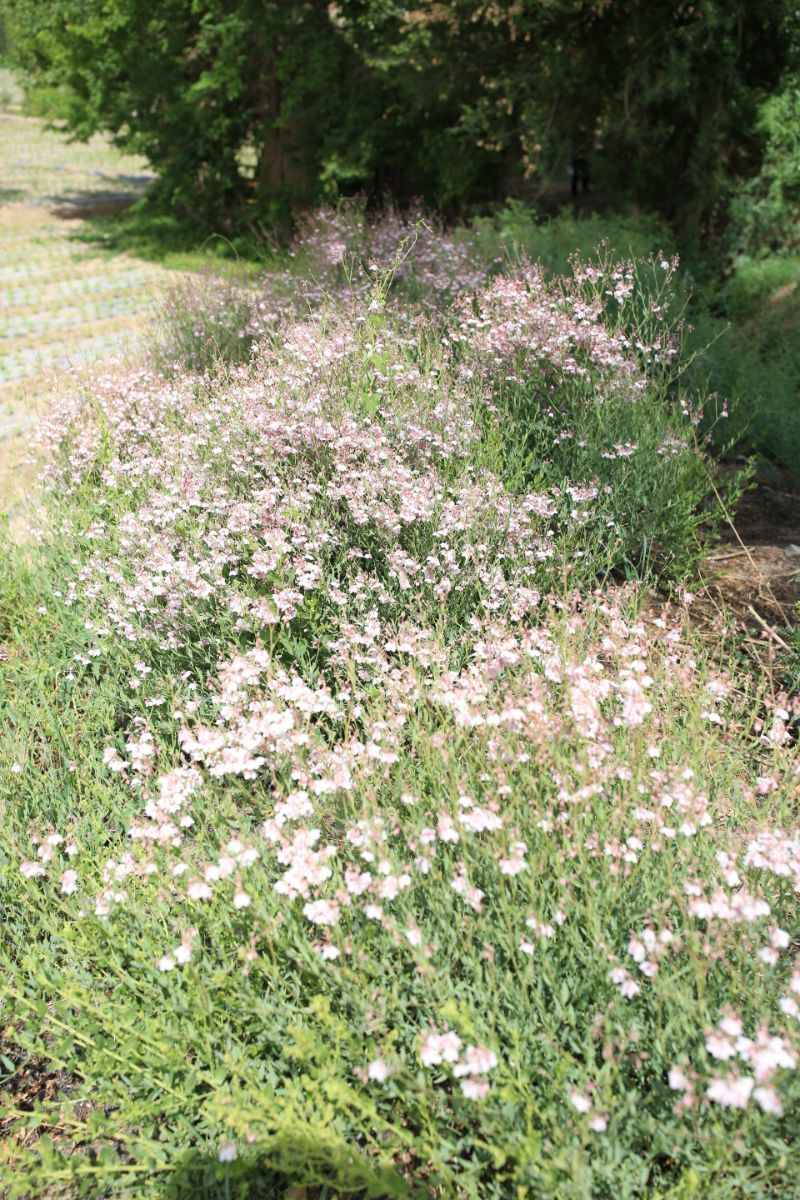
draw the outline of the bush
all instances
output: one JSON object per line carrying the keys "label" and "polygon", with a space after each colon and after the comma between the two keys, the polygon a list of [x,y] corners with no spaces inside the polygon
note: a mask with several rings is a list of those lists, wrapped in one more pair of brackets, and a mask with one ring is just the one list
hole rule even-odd
{"label": "bush", "polygon": [[548,281],[530,264],[471,289],[421,289],[422,267],[445,251],[432,232],[415,261],[344,289],[342,260],[332,263],[326,301],[274,324],[244,365],[215,374],[110,373],[66,402],[44,430],[52,514],[26,567],[8,555],[0,596],[5,662],[0,787],[9,798],[0,835],[6,1071],[39,1071],[43,1100],[28,1113],[9,1108],[8,1194],[270,1196],[291,1183],[339,1196],[600,1197],[786,1195],[794,1174],[783,1148],[797,1128],[799,973],[791,951],[800,850],[792,826],[791,702],[715,666],[687,629],[684,608],[644,609],[638,587],[595,589],[613,566],[644,567],[629,548],[647,513],[671,571],[684,560],[697,514],[662,504],[670,490],[696,496],[702,458],[675,383],[677,349],[666,314],[671,265],[634,266],[576,262],[571,277]]}
{"label": "bush", "polygon": [[734,187],[726,236],[728,250],[733,256],[796,253],[800,247],[800,78],[790,74],[776,93],[768,96],[760,106],[756,129],[764,145],[758,174]]}
{"label": "bush", "polygon": [[492,216],[475,218],[474,236],[486,261],[513,261],[521,257],[539,261],[547,274],[568,273],[572,259],[576,253],[585,257],[593,255],[598,246],[604,245],[611,256],[618,258],[646,259],[662,250],[672,252],[674,234],[653,215],[628,217],[612,213],[591,213],[576,216],[565,211],[554,217],[543,215],[524,202],[509,200]]}
{"label": "bush", "polygon": [[258,297],[251,289],[216,275],[187,275],[167,289],[157,308],[150,344],[150,356],[155,366],[167,375],[182,369],[201,373],[214,369],[221,364],[239,364],[248,362],[254,341],[258,319]]}

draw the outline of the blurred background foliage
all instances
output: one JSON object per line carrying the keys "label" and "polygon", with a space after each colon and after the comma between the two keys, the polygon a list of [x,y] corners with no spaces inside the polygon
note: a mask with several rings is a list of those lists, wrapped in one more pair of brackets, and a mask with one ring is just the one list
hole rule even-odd
{"label": "blurred background foliage", "polygon": [[296,3],[256,0],[11,0],[4,33],[9,50],[38,87],[57,91],[59,114],[78,138],[105,129],[125,147],[145,154],[159,171],[162,194],[199,211],[235,220],[249,211],[265,218],[354,189],[402,201],[421,196],[430,206],[451,211],[544,186],[562,177],[575,150],[592,159],[599,188],[668,217],[684,235],[701,236],[723,220],[727,211],[739,213],[738,241],[793,242],[783,203],[796,195],[798,167],[785,161],[797,146],[797,17],[793,3],[734,0],[650,5],[637,0],[424,1],[412,7],[389,0],[304,0]]}

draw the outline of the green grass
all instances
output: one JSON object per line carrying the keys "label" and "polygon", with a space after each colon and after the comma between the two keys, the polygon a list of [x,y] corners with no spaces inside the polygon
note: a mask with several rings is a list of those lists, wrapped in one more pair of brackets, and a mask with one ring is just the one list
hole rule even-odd
{"label": "green grass", "polygon": [[89,247],[114,255],[122,253],[132,255],[171,270],[192,272],[212,269],[222,275],[245,280],[254,278],[268,266],[274,264],[278,256],[277,250],[266,238],[253,235],[233,235],[201,229],[189,218],[160,208],[159,204],[145,199],[115,216],[88,220],[79,235],[79,240]]}
{"label": "green grass", "polygon": [[661,250],[668,252],[673,247],[674,237],[669,228],[650,215],[634,217],[608,212],[576,215],[566,211],[554,217],[539,214],[526,203],[518,201],[507,201],[495,214],[475,220],[474,225],[477,242],[486,258],[514,259],[523,255],[540,262],[549,273],[562,273],[568,271],[571,258],[576,254],[593,255],[601,243],[607,244],[610,253],[619,258],[645,258]]}
{"label": "green grass", "polygon": [[702,298],[697,305],[696,329],[693,341],[698,351],[697,380],[728,402],[730,417],[721,432],[731,450],[757,454],[766,466],[777,466],[793,478],[800,479],[800,260],[796,256],[738,261],[724,286],[709,299]]}

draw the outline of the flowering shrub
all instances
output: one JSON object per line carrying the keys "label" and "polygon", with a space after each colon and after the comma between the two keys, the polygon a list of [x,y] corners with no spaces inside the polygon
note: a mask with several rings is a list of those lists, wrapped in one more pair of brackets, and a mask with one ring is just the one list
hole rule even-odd
{"label": "flowering shrub", "polygon": [[212,276],[194,276],[188,274],[167,289],[156,310],[155,327],[150,338],[152,356],[157,367],[167,375],[186,369],[199,372],[213,368],[221,362],[240,363],[248,361],[253,343],[254,324],[259,315],[258,301],[254,290],[236,282]]}
{"label": "flowering shrub", "polygon": [[354,205],[337,209],[322,209],[302,215],[284,267],[273,266],[255,285],[210,276],[205,278],[188,275],[167,290],[158,309],[151,341],[151,357],[158,369],[169,374],[185,369],[202,372],[223,363],[241,364],[249,359],[253,346],[287,323],[337,299],[369,299],[379,281],[386,288],[397,319],[408,319],[413,311],[439,315],[461,293],[484,284],[489,264],[475,235],[448,232],[426,222],[417,207],[404,214],[388,209],[378,220],[368,221],[361,207]]}
{"label": "flowering shrub", "polygon": [[[63,404],[43,429],[52,509],[30,566],[5,573],[3,603],[10,719],[0,735],[0,777],[8,802],[0,865],[9,914],[3,951],[7,1066],[37,1056],[62,1073],[59,1086],[29,1118],[9,1104],[10,1195],[60,1187],[90,1194],[259,1195],[292,1183],[336,1195],[501,1197],[785,1194],[793,1172],[782,1149],[797,1123],[800,983],[794,891],[800,890],[800,850],[790,807],[799,779],[792,748],[793,701],[715,666],[690,636],[683,606],[645,607],[637,584],[598,588],[598,578],[626,561],[635,521],[660,520],[659,497],[685,484],[692,521],[702,464],[688,404],[672,393],[673,342],[658,320],[633,332],[634,270],[603,267],[548,286],[534,270],[486,282],[473,297],[429,304],[347,291],[257,337],[251,362],[219,375],[112,372]],[[684,525],[662,522],[652,534],[683,554]],[[515,459],[525,408],[535,434]],[[624,415],[639,427],[636,444],[619,433]],[[564,473],[591,461],[599,473]]]}

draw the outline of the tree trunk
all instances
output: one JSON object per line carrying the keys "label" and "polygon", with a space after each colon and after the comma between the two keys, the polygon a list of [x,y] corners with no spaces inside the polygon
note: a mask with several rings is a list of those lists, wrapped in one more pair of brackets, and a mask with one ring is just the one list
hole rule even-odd
{"label": "tree trunk", "polygon": [[256,174],[257,190],[260,198],[274,197],[301,203],[309,197],[312,181],[306,165],[303,161],[300,133],[300,113],[292,113],[281,127],[275,127],[281,115],[281,87],[273,61],[268,65],[264,101],[264,124]]}

